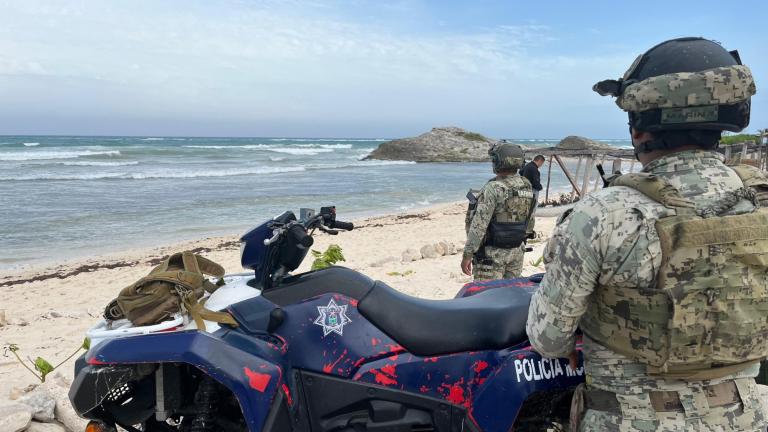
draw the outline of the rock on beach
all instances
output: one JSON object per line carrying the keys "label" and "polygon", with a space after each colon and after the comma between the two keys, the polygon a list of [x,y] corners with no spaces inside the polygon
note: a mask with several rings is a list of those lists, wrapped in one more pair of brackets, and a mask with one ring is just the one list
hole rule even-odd
{"label": "rock on beach", "polygon": [[437,127],[428,132],[416,137],[398,139],[383,143],[365,159],[388,160],[400,160],[420,162],[484,162],[489,161],[488,150],[497,140],[456,127]]}

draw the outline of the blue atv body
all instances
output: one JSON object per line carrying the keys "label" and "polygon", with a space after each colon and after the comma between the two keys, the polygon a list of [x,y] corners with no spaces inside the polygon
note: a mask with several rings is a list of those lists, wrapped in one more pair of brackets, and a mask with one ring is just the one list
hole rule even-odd
{"label": "blue atv body", "polygon": [[582,367],[572,371],[566,359],[545,359],[530,348],[525,332],[528,303],[541,277],[475,283],[465,286],[453,300],[427,300],[410,297],[348,268],[334,267],[291,276],[307,252],[313,228],[333,233],[350,228],[326,210],[319,215],[306,214],[299,219],[285,213],[244,235],[243,264],[255,273],[227,276],[227,298],[205,303],[230,312],[239,326],[210,324],[204,331],[183,319],[167,325],[112,337],[110,330],[100,332],[89,352],[78,360],[70,398],[77,412],[107,430],[122,428],[129,431],[373,432],[458,431],[506,432],[512,430],[558,430],[566,425],[572,390],[584,380]]}

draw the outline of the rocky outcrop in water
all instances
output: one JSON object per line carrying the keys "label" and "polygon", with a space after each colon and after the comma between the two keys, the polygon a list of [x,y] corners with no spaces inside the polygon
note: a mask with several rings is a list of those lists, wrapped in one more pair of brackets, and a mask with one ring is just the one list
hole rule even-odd
{"label": "rocky outcrop in water", "polygon": [[579,136],[568,136],[559,142],[557,146],[558,149],[569,150],[583,150],[587,149],[596,150],[610,150],[615,148],[610,145],[587,138]]}
{"label": "rocky outcrop in water", "polygon": [[488,148],[497,141],[477,133],[472,132],[456,127],[439,127],[416,137],[398,139],[382,143],[379,147],[370,154],[366,159],[388,160],[402,160],[420,162],[482,162],[489,161]]}

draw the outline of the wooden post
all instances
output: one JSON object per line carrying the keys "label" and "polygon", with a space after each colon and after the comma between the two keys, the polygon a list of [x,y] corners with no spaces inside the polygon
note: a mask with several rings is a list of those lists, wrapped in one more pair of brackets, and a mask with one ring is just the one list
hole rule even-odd
{"label": "wooden post", "polygon": [[731,146],[729,145],[727,146],[725,146],[724,152],[724,156],[726,163],[729,163],[731,158]]}
{"label": "wooden post", "polygon": [[636,161],[636,159],[632,159],[629,172],[631,173],[634,172],[634,168]]}
{"label": "wooden post", "polygon": [[744,142],[742,148],[741,156],[740,161],[742,163],[748,159],[747,152],[749,146],[749,142]]}
{"label": "wooden post", "polygon": [[549,202],[548,201],[548,199],[550,184],[551,175],[552,161],[553,157],[551,156],[550,155],[548,169],[547,181],[547,185],[545,195],[545,203]]}
{"label": "wooden post", "polygon": [[575,181],[567,167],[563,162],[559,155],[555,154],[554,157],[565,174],[567,178],[571,184],[575,192],[576,191],[579,195],[580,197],[581,193],[579,189],[576,185],[576,181]]}
{"label": "wooden post", "polygon": [[618,158],[617,158],[613,160],[612,167],[611,175],[618,171],[621,171],[622,167],[622,159]]}
{"label": "wooden post", "polygon": [[589,187],[589,182],[592,172],[594,161],[593,155],[589,155],[586,159],[585,166],[584,179],[582,185],[582,194],[580,194],[580,198],[584,196],[588,193]]}
{"label": "wooden post", "polygon": [[[580,175],[583,158],[580,155],[579,158],[577,165],[575,177],[575,180],[577,183]],[[576,191],[581,197],[581,193],[579,188],[578,187],[574,187],[574,191]]]}

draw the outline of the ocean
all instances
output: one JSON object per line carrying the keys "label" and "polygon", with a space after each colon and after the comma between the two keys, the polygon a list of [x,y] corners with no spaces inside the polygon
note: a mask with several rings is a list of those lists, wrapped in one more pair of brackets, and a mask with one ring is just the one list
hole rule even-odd
{"label": "ocean", "polygon": [[[386,139],[131,137],[0,136],[0,270],[32,264],[49,263],[142,247],[155,246],[210,236],[239,234],[284,210],[336,205],[340,220],[396,212],[442,203],[462,200],[470,187],[479,188],[492,175],[488,163],[416,163],[401,161],[367,161],[361,160]],[[571,190],[560,170],[552,169],[552,192]],[[537,146],[554,146],[559,140],[511,139],[521,144]],[[611,145],[628,146],[627,140],[607,140]],[[546,165],[542,169],[542,180],[546,175]]]}

